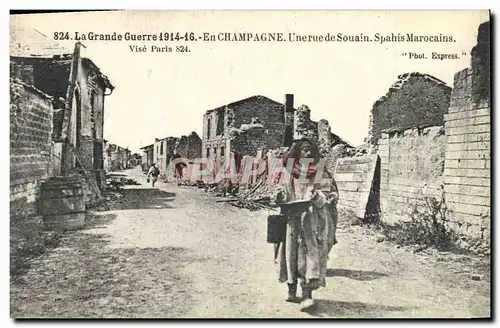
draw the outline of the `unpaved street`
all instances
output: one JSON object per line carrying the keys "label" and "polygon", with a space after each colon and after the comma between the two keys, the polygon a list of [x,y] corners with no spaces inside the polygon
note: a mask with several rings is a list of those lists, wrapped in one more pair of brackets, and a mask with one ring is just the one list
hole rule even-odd
{"label": "unpaved street", "polygon": [[[377,242],[375,233],[368,229],[341,223],[337,244],[332,251],[329,265],[327,287],[313,294],[319,304],[313,312],[305,313],[299,311],[299,305],[283,302],[287,286],[277,283],[273,261],[272,245],[266,243],[266,212],[251,212],[233,207],[198,189],[159,183],[156,190],[146,186],[144,176],[134,169],[131,174],[144,185],[125,190],[125,197],[114,203],[112,211],[90,214],[86,229],[65,234],[60,246],[36,260],[29,271],[11,286],[12,317],[91,317],[95,318],[192,317],[397,317],[484,317],[490,315],[489,275],[474,257],[449,254],[413,253],[386,242]],[[470,279],[476,273],[479,280]]]}

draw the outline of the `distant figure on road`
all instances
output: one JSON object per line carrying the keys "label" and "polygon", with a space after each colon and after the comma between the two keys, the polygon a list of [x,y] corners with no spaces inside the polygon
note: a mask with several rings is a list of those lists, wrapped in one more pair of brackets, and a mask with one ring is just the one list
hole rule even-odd
{"label": "distant figure on road", "polygon": [[[180,183],[183,179],[183,171],[186,166],[187,168],[187,166],[184,162],[180,162],[175,164],[175,170],[174,177],[177,181],[178,185],[180,185]],[[176,155],[173,155],[172,160],[176,160],[182,157],[178,154],[174,154]]]}
{"label": "distant figure on road", "polygon": [[147,175],[149,179],[149,177],[151,177],[152,187],[154,187],[155,183],[158,179],[158,177],[160,173],[159,169],[157,168],[155,163],[153,163],[150,168]]}
{"label": "distant figure on road", "polygon": [[[320,153],[316,144],[309,139],[303,138],[295,141],[284,157],[284,166],[288,160],[294,161],[293,168],[288,177],[281,182],[282,186],[278,191],[275,199],[277,203],[285,203],[303,200],[310,201],[309,206],[302,210],[292,214],[286,214],[286,241],[275,244],[275,261],[277,265],[280,282],[288,282],[288,295],[286,302],[301,302],[303,312],[315,305],[312,296],[312,291],[326,286],[326,276],[328,255],[332,247],[336,242],[336,238],[338,189],[332,175],[324,169],[322,178],[316,179],[316,172],[321,173],[317,165],[320,158]],[[309,158],[313,161],[308,168],[301,168],[300,158]],[[301,285],[302,299],[297,299],[297,283]]]}

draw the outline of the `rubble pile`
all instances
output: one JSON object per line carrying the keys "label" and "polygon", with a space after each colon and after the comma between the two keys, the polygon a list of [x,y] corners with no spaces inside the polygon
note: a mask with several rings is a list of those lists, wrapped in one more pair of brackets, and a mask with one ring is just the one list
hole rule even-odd
{"label": "rubble pile", "polygon": [[205,183],[201,180],[196,181],[186,180],[182,180],[178,182],[178,184],[179,186],[192,187],[202,188],[205,187]]}
{"label": "rubble pile", "polygon": [[112,201],[114,201],[124,197],[124,195],[119,191],[107,190],[102,193],[102,195],[103,199],[107,202]]}
{"label": "rubble pile", "polygon": [[344,144],[338,144],[329,149],[322,152],[322,155],[325,160],[326,167],[327,171],[333,174],[335,170],[335,169],[338,159],[352,156],[353,154],[353,149],[349,147]]}
{"label": "rubble pile", "polygon": [[250,200],[243,198],[245,197],[240,197],[236,196],[236,199],[229,200],[228,203],[236,207],[243,208],[247,209],[251,211],[256,211],[264,209],[270,209],[274,208],[270,200],[271,199],[264,198],[256,200]]}
{"label": "rubble pile", "polygon": [[337,144],[329,149],[325,148],[321,149],[321,155],[325,160],[327,169],[330,173],[334,173],[337,162],[340,158],[351,157],[355,157],[368,155],[373,153],[372,150],[372,145],[366,143],[354,148],[348,145],[344,144]]}
{"label": "rubble pile", "polygon": [[238,194],[239,190],[239,185],[230,183],[230,181],[226,179],[227,180],[222,180],[219,182],[214,183],[204,184],[205,192],[215,194],[215,196],[220,197],[225,197],[229,195],[234,196]]}
{"label": "rubble pile", "polygon": [[140,183],[139,183],[133,179],[132,179],[125,177],[115,178],[117,177],[109,177],[108,175],[106,182],[106,188],[109,190],[120,190],[123,186],[128,185],[140,185]]}
{"label": "rubble pile", "polygon": [[[237,195],[235,200],[231,204],[238,207],[253,210],[258,210],[268,208],[273,208],[274,198],[279,188],[279,184],[274,182],[271,178],[270,180],[267,169],[259,176],[258,176],[253,184],[245,186],[245,188],[240,189],[240,191]],[[269,164],[273,160],[282,156],[288,148],[286,147],[282,147],[274,150],[269,150],[263,159]]]}

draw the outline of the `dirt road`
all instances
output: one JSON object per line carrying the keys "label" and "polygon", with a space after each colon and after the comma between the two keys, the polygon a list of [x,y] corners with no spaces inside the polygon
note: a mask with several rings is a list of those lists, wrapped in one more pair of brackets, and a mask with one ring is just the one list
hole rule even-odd
{"label": "dirt road", "polygon": [[90,214],[86,229],[65,234],[60,246],[36,260],[29,271],[11,285],[11,315],[16,318],[36,317],[149,318],[197,317],[210,318],[301,317],[305,318],[326,317],[488,317],[490,313],[489,276],[485,268],[488,264],[469,256],[449,254],[412,253],[385,242],[377,242],[375,233],[362,227],[342,225],[339,231],[338,241],[330,256],[327,286],[314,294],[318,305],[314,312],[304,313],[299,311],[299,305],[283,302],[287,286],[277,283],[272,255],[272,245],[266,243],[266,212],[251,212],[230,206],[197,189],[169,185],[159,182],[156,189],[145,186],[145,177],[136,170],[131,173],[144,185],[125,190],[125,197],[113,205],[115,210]]}

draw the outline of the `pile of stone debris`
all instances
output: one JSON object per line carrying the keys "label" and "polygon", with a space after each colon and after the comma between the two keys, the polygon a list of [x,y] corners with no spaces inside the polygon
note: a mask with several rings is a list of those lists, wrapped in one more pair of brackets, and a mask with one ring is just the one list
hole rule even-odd
{"label": "pile of stone debris", "polygon": [[179,186],[189,187],[204,188],[206,187],[206,183],[202,180],[190,181],[192,180],[180,180],[178,183]]}
{"label": "pile of stone debris", "polygon": [[[241,187],[237,197],[229,203],[235,206],[252,210],[257,210],[265,208],[275,208],[274,199],[280,186],[274,179],[274,177],[269,177],[267,170],[263,173],[250,185],[246,186],[245,190]],[[335,171],[335,164],[339,158],[361,156],[370,152],[369,146],[365,144],[355,148],[347,146],[343,144],[340,144],[330,148],[325,152],[321,152],[326,161],[327,168],[333,175]],[[270,150],[262,157],[269,163],[268,159],[274,160],[283,156],[287,150],[286,146],[278,149]]]}
{"label": "pile of stone debris", "polygon": [[[265,209],[271,209],[276,207],[274,200],[276,194],[279,188],[279,184],[274,181],[272,177],[269,176],[269,170],[266,170],[258,176],[257,176],[253,183],[240,187],[238,193],[233,200],[229,201],[231,205],[241,208],[245,208],[251,210],[251,211]],[[288,149],[283,147],[276,149],[270,150],[263,156],[263,160],[267,163],[271,163],[276,159],[282,157],[285,152]]]}
{"label": "pile of stone debris", "polygon": [[112,190],[106,190],[102,192],[102,196],[103,198],[106,202],[113,201],[117,200],[124,197],[124,196],[121,192]]}
{"label": "pile of stone debris", "polygon": [[140,185],[140,183],[139,183],[133,179],[127,178],[122,178],[118,179],[112,178],[108,178],[106,181],[106,189],[109,190],[120,190],[123,186],[128,185]]}

